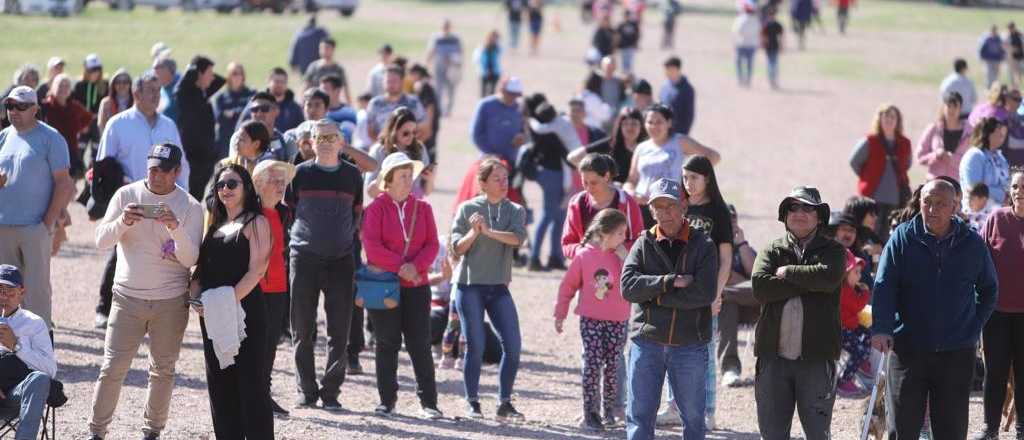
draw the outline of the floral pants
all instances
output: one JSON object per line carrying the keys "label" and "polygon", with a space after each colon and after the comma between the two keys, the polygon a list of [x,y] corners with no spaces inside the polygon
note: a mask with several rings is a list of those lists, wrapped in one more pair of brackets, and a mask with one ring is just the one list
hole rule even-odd
{"label": "floral pants", "polygon": [[869,359],[871,353],[870,338],[870,330],[863,326],[859,326],[852,330],[842,329],[841,333],[842,343],[842,349],[846,351],[850,356],[840,376],[840,382],[848,381],[852,379],[858,368],[865,360]]}
{"label": "floral pants", "polygon": [[618,386],[618,370],[623,367],[621,363],[621,354],[626,342],[626,322],[599,320],[580,317],[580,328],[583,345],[582,387],[585,413],[593,412],[600,414],[602,400],[606,415],[616,409]]}

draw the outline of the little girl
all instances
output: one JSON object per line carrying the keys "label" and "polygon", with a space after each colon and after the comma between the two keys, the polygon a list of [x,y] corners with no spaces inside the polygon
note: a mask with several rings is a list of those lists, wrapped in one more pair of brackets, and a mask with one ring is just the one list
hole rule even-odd
{"label": "little girl", "polygon": [[[593,430],[602,430],[604,425],[615,425],[614,412],[618,387],[617,374],[620,367],[620,357],[626,341],[626,326],[629,316],[630,306],[622,296],[620,288],[620,277],[623,261],[615,251],[626,241],[627,219],[623,213],[615,209],[607,208],[599,212],[592,221],[585,233],[583,241],[585,245],[574,257],[561,283],[554,313],[556,331],[561,334],[571,299],[579,293],[575,313],[580,316],[580,329],[583,346],[583,366],[582,381],[584,408],[582,427]],[[599,395],[603,397],[604,417],[602,422]],[[603,394],[601,388],[601,377],[604,381]]]}
{"label": "little girl", "polygon": [[846,275],[841,292],[841,298],[842,348],[849,354],[849,358],[841,374],[838,385],[837,393],[840,397],[849,398],[859,398],[864,396],[866,390],[856,383],[854,378],[858,368],[862,368],[869,359],[871,353],[870,340],[870,330],[860,324],[859,313],[864,309],[870,298],[869,288],[860,281],[865,261],[854,256],[851,252],[847,250]]}

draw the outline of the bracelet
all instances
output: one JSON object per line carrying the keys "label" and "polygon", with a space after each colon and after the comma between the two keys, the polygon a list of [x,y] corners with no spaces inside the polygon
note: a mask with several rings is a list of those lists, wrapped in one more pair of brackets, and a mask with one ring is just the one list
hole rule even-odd
{"label": "bracelet", "polygon": [[749,246],[749,245],[748,241],[744,241],[740,243],[733,246],[737,249],[743,248],[741,247],[745,246]]}

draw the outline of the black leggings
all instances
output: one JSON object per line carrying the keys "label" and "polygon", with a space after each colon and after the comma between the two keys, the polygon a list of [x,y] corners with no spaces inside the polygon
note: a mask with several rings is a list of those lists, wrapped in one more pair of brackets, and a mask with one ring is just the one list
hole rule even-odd
{"label": "black leggings", "polygon": [[[1024,313],[1007,313],[994,311],[983,331],[983,350],[987,374],[984,383],[984,418],[987,429],[991,431],[999,428],[1007,392],[1007,385],[1011,369],[1015,379],[1014,396],[1024,396]],[[1016,409],[1016,425],[1018,433],[1024,432],[1024,406],[1017,404]]]}
{"label": "black leggings", "polygon": [[496,74],[486,74],[481,77],[481,98],[486,97],[495,94],[496,85],[500,77]]}
{"label": "black leggings", "polygon": [[393,408],[397,400],[398,383],[397,379],[398,355],[404,337],[406,350],[411,360],[417,384],[417,393],[422,407],[437,408],[437,395],[434,366],[430,348],[430,307],[431,293],[428,285],[418,287],[400,287],[401,297],[399,306],[395,309],[385,310],[369,309],[369,316],[374,325],[376,340],[375,350],[377,387],[381,403]]}

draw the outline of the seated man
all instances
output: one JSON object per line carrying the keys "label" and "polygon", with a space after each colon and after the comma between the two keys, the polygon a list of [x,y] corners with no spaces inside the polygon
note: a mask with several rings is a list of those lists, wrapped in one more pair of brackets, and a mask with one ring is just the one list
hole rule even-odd
{"label": "seated man", "polygon": [[36,439],[50,389],[50,380],[56,373],[57,367],[48,328],[44,320],[34,313],[20,307],[26,293],[21,272],[13,265],[0,265],[0,335],[0,408],[18,410],[19,423],[14,437],[18,440]]}
{"label": "seated man", "polygon": [[740,386],[741,364],[738,352],[738,325],[742,323],[751,324],[755,323],[760,312],[760,305],[753,296],[750,278],[756,253],[752,246],[747,242],[743,230],[738,226],[736,209],[733,205],[729,205],[734,236],[733,241],[733,261],[731,274],[723,293],[723,300],[719,318],[720,342],[717,349],[717,355],[721,360],[722,386]]}

